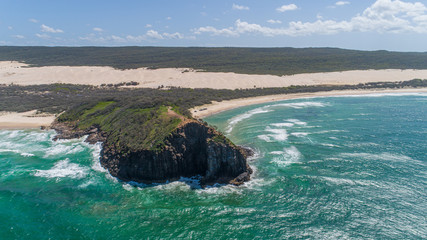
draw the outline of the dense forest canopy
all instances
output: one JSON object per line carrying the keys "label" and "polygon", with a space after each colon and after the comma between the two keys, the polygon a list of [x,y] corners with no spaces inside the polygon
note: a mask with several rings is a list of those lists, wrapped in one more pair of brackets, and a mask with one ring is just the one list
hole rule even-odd
{"label": "dense forest canopy", "polygon": [[13,60],[23,62],[35,66],[109,66],[119,69],[131,69],[143,67],[152,68],[190,68],[212,72],[229,72],[255,74],[287,75],[301,73],[326,72],[352,70],[379,69],[427,69],[427,53],[412,53],[381,51],[362,51],[331,48],[212,48],[190,47],[18,47],[2,46],[0,50],[0,61],[9,61]]}

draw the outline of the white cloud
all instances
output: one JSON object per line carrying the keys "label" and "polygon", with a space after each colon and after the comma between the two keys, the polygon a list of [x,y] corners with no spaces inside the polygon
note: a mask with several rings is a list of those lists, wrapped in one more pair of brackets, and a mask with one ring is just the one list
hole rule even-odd
{"label": "white cloud", "polygon": [[147,28],[149,28],[154,27],[150,24],[146,24],[145,27]]}
{"label": "white cloud", "polygon": [[109,37],[111,38],[111,39],[116,42],[122,42],[123,43],[127,41],[123,38],[115,35],[113,35]]}
{"label": "white cloud", "polygon": [[10,30],[13,30],[13,27],[12,26],[8,26],[9,31]]}
{"label": "white cloud", "polygon": [[30,18],[32,19],[27,20],[33,23],[38,23],[38,20],[34,19]]}
{"label": "white cloud", "polygon": [[161,34],[166,38],[171,39],[183,39],[184,37],[185,36],[180,33],[176,32],[174,33],[165,33]]}
{"label": "white cloud", "polygon": [[171,17],[167,17],[166,20],[171,20],[173,18]]}
{"label": "white cloud", "polygon": [[163,39],[163,36],[156,31],[154,30],[149,30],[148,32],[147,30],[146,36],[151,38],[158,39]]}
{"label": "white cloud", "polygon": [[309,22],[295,21],[289,22],[287,28],[272,28],[242,21],[239,18],[232,27],[220,29],[210,26],[197,28],[192,31],[196,34],[209,33],[213,35],[232,36],[239,36],[242,34],[259,34],[265,36],[278,36],[282,35],[289,36],[301,36],[317,34],[335,34],[341,32],[366,32],[389,33],[427,33],[427,7],[423,4],[419,2],[411,3],[398,0],[378,0],[373,4],[361,13],[348,20],[341,21],[329,20],[318,17],[318,20],[314,22]]}
{"label": "white cloud", "polygon": [[232,28],[233,27],[221,29],[216,29],[216,28],[211,26],[207,26],[205,27],[201,27],[192,31],[196,34],[209,33],[210,33],[214,35],[231,36],[236,36],[240,35],[234,30],[236,29]]}
{"label": "white cloud", "polygon": [[249,10],[249,7],[241,5],[238,5],[233,3],[232,8],[232,9],[237,10]]}
{"label": "white cloud", "polygon": [[55,29],[51,27],[47,26],[43,24],[41,26],[41,30],[42,32],[57,33],[63,33],[64,31],[60,29]]}
{"label": "white cloud", "polygon": [[268,23],[273,24],[279,24],[283,23],[279,20],[275,20],[271,19],[267,21]]}
{"label": "white cloud", "polygon": [[35,34],[38,38],[47,39],[51,38],[49,35],[45,34],[37,34],[39,33]]}
{"label": "white cloud", "polygon": [[103,32],[104,30],[103,29],[98,27],[94,27],[93,30],[94,31],[99,32]]}
{"label": "white cloud", "polygon": [[290,11],[298,9],[297,5],[293,4],[288,4],[290,5],[283,5],[275,10],[277,10],[277,11],[281,12]]}
{"label": "white cloud", "polygon": [[350,2],[348,1],[339,1],[334,4],[337,6],[341,6],[350,4]]}
{"label": "white cloud", "polygon": [[13,35],[14,38],[20,39],[24,39],[25,37],[22,35]]}

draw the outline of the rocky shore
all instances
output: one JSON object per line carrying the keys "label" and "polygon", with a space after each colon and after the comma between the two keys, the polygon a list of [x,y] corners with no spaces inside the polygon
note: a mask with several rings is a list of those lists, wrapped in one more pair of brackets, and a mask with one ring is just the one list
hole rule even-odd
{"label": "rocky shore", "polygon": [[124,181],[132,181],[144,183],[164,182],[177,180],[182,177],[187,177],[200,176],[202,186],[209,185],[216,183],[240,185],[249,180],[252,170],[248,165],[246,160],[250,152],[232,143],[220,133],[214,129],[194,120],[187,119],[176,128],[164,142],[164,146],[159,150],[145,150],[135,151],[119,149],[116,148],[114,142],[110,142],[107,135],[98,128],[94,126],[86,130],[80,130],[73,127],[72,124],[54,122],[51,127],[59,133],[54,139],[64,139],[77,138],[88,135],[87,142],[91,143],[102,142],[103,146],[100,158],[101,165],[109,171],[112,176]]}

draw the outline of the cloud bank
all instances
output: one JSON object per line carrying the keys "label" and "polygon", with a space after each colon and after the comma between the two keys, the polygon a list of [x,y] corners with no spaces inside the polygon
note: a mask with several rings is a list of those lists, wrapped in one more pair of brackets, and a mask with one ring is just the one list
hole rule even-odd
{"label": "cloud bank", "polygon": [[[341,21],[319,19],[313,22],[291,21],[286,28],[272,28],[253,23],[246,22],[239,19],[235,21],[234,26],[220,29],[210,26],[200,27],[192,31],[196,34],[208,33],[212,35],[231,36],[239,36],[243,34],[257,34],[265,36],[304,36],[316,34],[334,34],[342,32],[366,32],[389,33],[427,33],[427,8],[424,4],[419,2],[411,3],[398,0],[378,0],[373,4],[367,8],[360,14],[358,14],[350,19]],[[276,10],[280,12],[283,12],[297,9],[297,5],[292,4],[284,5]],[[337,2],[337,5],[344,5],[348,2]],[[268,22],[273,24],[273,21]]]}

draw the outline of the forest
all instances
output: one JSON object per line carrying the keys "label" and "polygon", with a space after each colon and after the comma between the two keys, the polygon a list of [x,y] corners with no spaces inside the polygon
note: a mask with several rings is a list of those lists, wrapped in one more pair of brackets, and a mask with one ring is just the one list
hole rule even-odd
{"label": "forest", "polygon": [[190,47],[22,47],[0,46],[0,61],[17,61],[24,62],[32,66],[109,66],[119,69],[132,69],[144,67],[149,69],[164,68],[191,68],[199,71],[218,72],[230,72],[250,74],[268,74],[281,76],[302,73],[327,72],[353,70],[380,69],[427,69],[427,53],[396,52],[384,51],[363,51],[332,48],[212,48]]}

